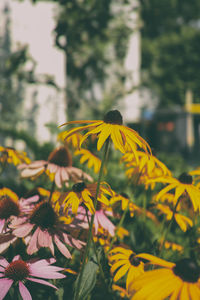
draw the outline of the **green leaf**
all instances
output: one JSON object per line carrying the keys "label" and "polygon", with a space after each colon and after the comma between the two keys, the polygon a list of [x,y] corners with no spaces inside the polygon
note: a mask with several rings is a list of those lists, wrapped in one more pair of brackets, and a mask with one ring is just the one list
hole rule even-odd
{"label": "green leaf", "polygon": [[[84,268],[82,278],[80,283],[80,287],[78,297],[78,299],[80,299],[84,300],[91,292],[95,286],[96,282],[97,273],[98,267],[98,265],[93,256],[86,264]],[[80,274],[79,275],[76,280],[74,288],[75,290],[75,298],[76,296],[77,286],[79,282]]]}

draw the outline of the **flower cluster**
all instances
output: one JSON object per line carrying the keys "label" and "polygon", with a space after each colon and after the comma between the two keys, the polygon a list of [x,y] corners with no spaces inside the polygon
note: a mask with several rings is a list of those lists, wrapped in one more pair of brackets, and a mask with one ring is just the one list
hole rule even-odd
{"label": "flower cluster", "polygon": [[[68,130],[59,133],[58,138],[60,144],[46,157],[41,160],[31,161],[25,153],[8,147],[0,147],[0,164],[2,173],[6,178],[6,166],[11,163],[16,166],[23,184],[18,187],[0,186],[0,273],[0,299],[6,297],[17,298],[19,293],[24,300],[42,299],[47,287],[59,288],[59,299],[93,299],[94,293],[102,293],[104,299],[159,300],[200,299],[200,259],[199,255],[200,229],[199,213],[200,209],[199,168],[174,176],[167,166],[153,154],[149,145],[135,130],[124,125],[122,116],[117,109],[107,112],[102,120],[89,120],[73,121],[62,124],[69,126]],[[50,293],[48,299],[56,299],[58,294]],[[42,284],[38,290],[34,290],[34,283]]]}

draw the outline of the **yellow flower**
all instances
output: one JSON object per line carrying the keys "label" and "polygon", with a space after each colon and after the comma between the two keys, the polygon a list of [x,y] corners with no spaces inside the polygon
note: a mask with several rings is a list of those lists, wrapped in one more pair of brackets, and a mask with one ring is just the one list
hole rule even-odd
{"label": "yellow flower", "polygon": [[104,117],[104,121],[98,120],[90,121],[92,120],[71,121],[63,124],[60,126],[71,124],[85,124],[89,123],[89,125],[78,127],[65,132],[63,136],[65,139],[74,134],[81,131],[85,130],[90,129],[87,133],[83,135],[83,137],[80,142],[80,147],[85,140],[91,135],[98,135],[97,150],[99,151],[102,147],[106,140],[110,137],[114,144],[115,148],[124,153],[129,145],[137,160],[137,154],[136,145],[143,149],[147,152],[151,153],[150,147],[148,144],[137,132],[130,128],[123,125],[122,117],[119,111],[115,110],[108,112]]}
{"label": "yellow flower", "polygon": [[[75,184],[74,184],[71,191],[68,192],[63,195],[60,200],[60,205],[62,205],[64,209],[64,211],[67,211],[67,216],[69,208],[71,208],[73,216],[77,214],[78,208],[81,203],[84,203],[85,205],[89,210],[92,214],[95,213],[95,209],[93,203],[96,193],[97,184],[85,184],[85,182],[79,182]],[[105,195],[106,194],[110,196],[112,192],[110,188],[106,183],[102,182],[100,186],[100,190],[98,195],[97,200],[108,206],[109,202]]]}
{"label": "yellow flower", "polygon": [[119,292],[120,297],[124,298],[127,297],[128,297],[128,295],[127,291],[123,288],[115,284],[112,285],[112,290],[118,292]]}
{"label": "yellow flower", "polygon": [[156,200],[159,200],[160,198],[171,190],[175,189],[175,192],[174,203],[176,203],[180,196],[183,195],[188,195],[188,196],[191,201],[193,205],[194,211],[200,211],[200,190],[196,187],[193,184],[192,176],[186,173],[182,173],[179,177],[178,179],[171,177],[161,177],[153,179],[150,179],[149,182],[157,182],[166,183],[170,184],[168,185],[160,191],[157,195]]}
{"label": "yellow flower", "polygon": [[0,158],[0,162],[3,163],[7,162],[16,165],[23,163],[30,163],[31,160],[28,158],[26,152],[20,151],[15,150],[15,149],[10,147],[6,147],[0,146],[0,150],[1,154]]}
{"label": "yellow flower", "polygon": [[170,249],[170,247],[173,251],[177,251],[182,252],[183,251],[183,247],[180,245],[172,242],[166,241],[165,240],[164,246],[166,249]]}
{"label": "yellow flower", "polygon": [[123,248],[121,247],[117,247],[110,251],[109,256],[109,260],[112,264],[111,271],[112,275],[115,271],[116,272],[114,278],[112,279],[116,282],[121,278],[127,273],[126,288],[129,289],[130,282],[134,281],[137,277],[144,273],[144,264],[135,254],[132,250]]}
{"label": "yellow flower", "polygon": [[[193,223],[191,219],[179,213],[175,212],[174,217],[177,223],[184,232],[186,231],[189,226],[193,227]],[[169,221],[171,220],[173,215],[173,211],[171,210],[169,206],[161,204],[157,204],[156,208],[160,210],[160,211],[166,215],[166,219]]]}
{"label": "yellow flower", "polygon": [[101,165],[101,160],[96,156],[88,150],[86,149],[79,149],[81,150],[76,150],[75,155],[82,155],[80,159],[80,163],[82,164],[87,161],[88,161],[88,168],[92,168],[93,166],[95,174],[96,173],[100,173],[99,172]]}
{"label": "yellow flower", "polygon": [[153,155],[149,156],[146,152],[138,151],[137,150],[137,154],[139,158],[139,163],[134,157],[133,153],[128,151],[128,152],[124,154],[121,160],[124,162],[127,169],[126,172],[127,177],[132,180],[135,184],[144,184],[146,189],[150,186],[152,190],[155,186],[155,183],[153,183],[149,184],[148,180],[151,178],[154,178],[162,176],[171,176],[171,173],[167,167],[159,160]]}
{"label": "yellow flower", "polygon": [[58,134],[58,140],[59,140],[67,142],[68,145],[71,144],[73,148],[77,149],[78,147],[79,149],[79,146],[81,139],[83,136],[79,133],[74,134],[69,137],[66,140],[65,137],[65,132],[60,132],[62,133]]}
{"label": "yellow flower", "polygon": [[157,265],[163,267],[163,268],[151,270],[146,272],[139,277],[132,281],[130,285],[130,291],[132,295],[131,300],[162,300],[166,299],[173,300],[195,300],[200,299],[200,289],[199,268],[196,263],[189,259],[182,259],[174,263],[166,261],[148,254],[144,254],[137,255],[137,257],[149,260],[151,264]]}
{"label": "yellow flower", "polygon": [[122,227],[119,227],[116,234],[119,238],[121,240],[123,240],[125,236],[129,236],[129,231]]}

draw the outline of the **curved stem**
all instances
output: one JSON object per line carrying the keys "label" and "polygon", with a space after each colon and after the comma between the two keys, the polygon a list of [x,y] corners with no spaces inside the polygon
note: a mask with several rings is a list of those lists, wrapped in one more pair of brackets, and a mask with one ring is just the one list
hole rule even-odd
{"label": "curved stem", "polygon": [[[81,269],[76,291],[75,290],[74,300],[78,300],[79,299],[79,295],[81,280],[82,280],[83,272],[86,262],[87,259],[89,254],[90,246],[92,238],[92,231],[94,220],[94,214],[92,214],[89,228],[88,237],[88,238],[84,255]],[[106,159],[109,146],[109,143],[110,139],[107,139],[107,140],[104,147],[104,152],[103,157],[101,163],[101,167],[99,173],[97,184],[96,192],[94,202],[94,207],[96,211],[97,204],[97,200],[100,188],[101,179],[103,175],[103,171]]]}

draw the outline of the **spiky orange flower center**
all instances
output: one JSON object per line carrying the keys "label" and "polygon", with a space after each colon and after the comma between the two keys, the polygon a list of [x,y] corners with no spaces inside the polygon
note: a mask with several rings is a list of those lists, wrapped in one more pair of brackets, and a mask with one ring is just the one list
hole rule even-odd
{"label": "spiky orange flower center", "polygon": [[181,174],[178,179],[181,183],[186,184],[192,184],[193,181],[192,176],[185,172]]}
{"label": "spiky orange flower center", "polygon": [[51,229],[55,226],[58,219],[58,217],[56,213],[52,207],[50,203],[44,201],[38,204],[37,204],[33,210],[30,215],[30,223],[35,224],[44,230],[45,229]]}
{"label": "spiky orange flower center", "polygon": [[13,200],[9,197],[7,196],[3,196],[0,200],[0,219],[7,219],[11,216],[18,216],[20,213],[19,205]]}
{"label": "spiky orange flower center", "polygon": [[49,162],[57,165],[61,167],[73,166],[72,165],[72,159],[71,155],[66,147],[62,146],[63,147],[60,147],[51,152],[48,158],[48,160]]}
{"label": "spiky orange flower center", "polygon": [[114,124],[118,125],[122,125],[123,123],[123,119],[121,113],[117,110],[113,110],[108,112],[107,112],[105,116],[104,117],[103,121],[106,123]]}
{"label": "spiky orange flower center", "polygon": [[10,263],[5,270],[5,277],[9,278],[15,281],[23,280],[28,277],[29,273],[29,268],[27,264],[27,263],[22,260],[18,260]]}
{"label": "spiky orange flower center", "polygon": [[174,274],[180,277],[183,281],[190,282],[194,283],[198,281],[200,274],[200,270],[196,263],[189,259],[182,259],[177,262],[175,267],[173,269]]}
{"label": "spiky orange flower center", "polygon": [[140,262],[140,259],[134,256],[136,255],[132,254],[129,256],[129,261],[131,264],[132,265],[136,267],[139,266]]}

